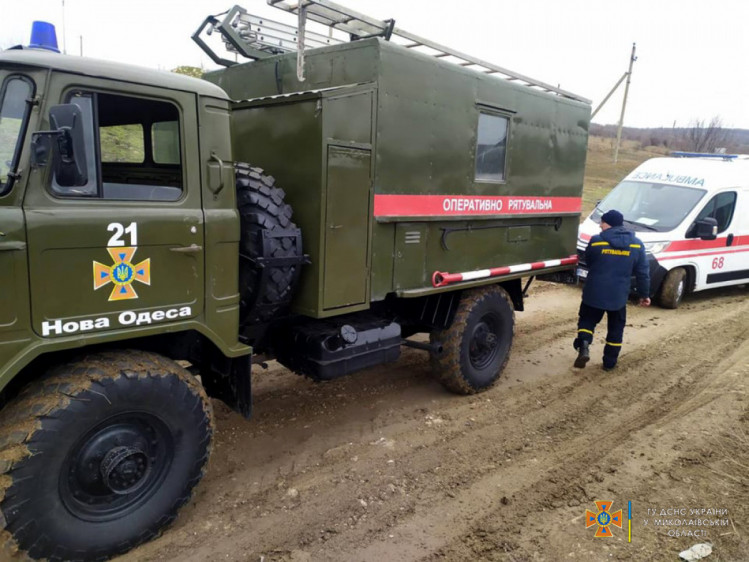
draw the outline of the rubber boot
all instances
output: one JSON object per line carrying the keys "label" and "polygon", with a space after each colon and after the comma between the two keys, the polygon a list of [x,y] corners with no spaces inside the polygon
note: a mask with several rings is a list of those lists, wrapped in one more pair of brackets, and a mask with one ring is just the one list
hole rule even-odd
{"label": "rubber boot", "polygon": [[590,360],[589,343],[586,341],[580,341],[578,344],[578,355],[574,363],[574,367],[579,369],[585,368],[586,364]]}

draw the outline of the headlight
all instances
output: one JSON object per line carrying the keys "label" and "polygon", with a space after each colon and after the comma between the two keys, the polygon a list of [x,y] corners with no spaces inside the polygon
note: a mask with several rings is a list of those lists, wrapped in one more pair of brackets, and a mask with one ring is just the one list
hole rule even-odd
{"label": "headlight", "polygon": [[656,242],[644,242],[645,252],[652,254],[657,254],[666,250],[670,244],[670,241],[660,241]]}

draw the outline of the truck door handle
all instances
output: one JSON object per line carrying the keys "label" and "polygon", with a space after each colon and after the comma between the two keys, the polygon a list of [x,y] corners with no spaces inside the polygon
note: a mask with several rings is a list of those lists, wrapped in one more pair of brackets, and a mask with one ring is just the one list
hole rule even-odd
{"label": "truck door handle", "polygon": [[[209,158],[209,162],[216,162],[218,165],[218,178],[210,178],[209,176],[209,188],[213,193],[214,195],[218,195],[224,187],[224,180],[223,176],[224,164],[222,160],[215,151],[212,151]],[[214,187],[214,179],[215,179],[216,184]]]}
{"label": "truck door handle", "polygon": [[197,253],[203,250],[203,247],[195,244],[192,244],[189,246],[170,248],[170,251],[178,253],[182,253],[184,254],[191,253]]}
{"label": "truck door handle", "polygon": [[0,251],[18,251],[26,249],[26,243],[19,241],[12,241],[0,243]]}
{"label": "truck door handle", "polygon": [[331,229],[339,229],[343,227],[343,225],[336,225],[332,224],[328,227]]}

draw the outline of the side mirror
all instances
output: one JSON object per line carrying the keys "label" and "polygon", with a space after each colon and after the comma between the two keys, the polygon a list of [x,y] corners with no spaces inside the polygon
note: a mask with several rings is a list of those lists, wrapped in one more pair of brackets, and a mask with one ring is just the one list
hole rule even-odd
{"label": "side mirror", "polygon": [[714,218],[708,217],[695,222],[694,224],[693,231],[695,236],[703,240],[714,240],[717,238],[718,230],[718,221]]}
{"label": "side mirror", "polygon": [[47,166],[51,153],[56,181],[62,187],[78,187],[86,185],[88,181],[87,169],[88,171],[83,126],[83,120],[80,108],[72,103],[50,107],[50,121],[54,129],[50,131],[40,131],[32,134],[32,166]]}

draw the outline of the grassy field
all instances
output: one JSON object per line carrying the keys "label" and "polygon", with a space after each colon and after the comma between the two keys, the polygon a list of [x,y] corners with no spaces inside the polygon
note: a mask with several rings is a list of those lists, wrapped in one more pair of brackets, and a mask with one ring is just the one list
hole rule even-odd
{"label": "grassy field", "polygon": [[604,197],[614,186],[638,165],[647,159],[668,154],[668,149],[652,147],[640,148],[640,143],[633,141],[623,141],[620,148],[618,162],[614,165],[613,158],[616,139],[593,136],[589,136],[589,141],[584,183],[583,200],[583,217],[587,216],[592,210],[598,201]]}

